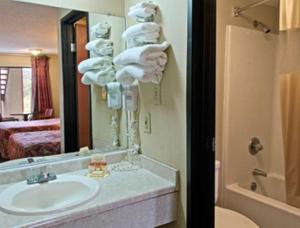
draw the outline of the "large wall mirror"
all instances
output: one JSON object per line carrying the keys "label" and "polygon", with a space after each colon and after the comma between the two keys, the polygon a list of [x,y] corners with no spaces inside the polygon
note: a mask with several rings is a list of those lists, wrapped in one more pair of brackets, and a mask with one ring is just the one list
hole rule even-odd
{"label": "large wall mirror", "polygon": [[[1,112],[0,119],[0,169],[12,168],[60,159],[73,158],[79,154],[73,153],[83,148],[100,152],[107,152],[125,149],[128,147],[127,131],[127,113],[118,108],[110,106],[108,99],[108,90],[112,88],[106,84],[115,80],[109,80],[109,76],[114,69],[113,64],[102,70],[107,73],[107,81],[103,83],[90,83],[83,79],[88,74],[95,73],[92,69],[82,72],[77,70],[80,63],[91,58],[112,58],[124,50],[126,44],[122,41],[121,34],[125,31],[126,23],[124,17],[112,15],[115,11],[102,10],[106,13],[96,13],[98,9],[88,13],[88,9],[75,6],[76,11],[45,4],[39,5],[39,1],[19,1],[5,0],[0,3],[1,21],[6,21],[0,41]],[[86,44],[96,45],[90,41],[97,41],[98,37],[94,31],[106,27],[103,25],[108,25],[109,36],[100,37],[106,45],[101,55],[87,49]],[[68,24],[72,26],[63,26]]]}

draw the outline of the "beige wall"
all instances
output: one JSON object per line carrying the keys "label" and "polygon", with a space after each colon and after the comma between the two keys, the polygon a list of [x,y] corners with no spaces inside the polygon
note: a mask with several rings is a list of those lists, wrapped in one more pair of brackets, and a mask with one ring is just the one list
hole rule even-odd
{"label": "beige wall", "polygon": [[0,66],[15,67],[31,67],[31,60],[29,56],[27,55],[5,54],[0,54]]}
{"label": "beige wall", "polygon": [[[216,141],[217,159],[221,159],[222,153],[222,142],[223,138],[222,133],[223,120],[222,122],[223,114],[223,105],[224,83],[224,74],[225,52],[225,43],[226,25],[236,25],[241,27],[253,29],[252,23],[240,17],[236,18],[232,16],[232,8],[236,6],[243,6],[249,4],[249,0],[217,0],[217,56],[216,77],[217,77],[216,88]],[[278,31],[279,16],[279,12],[278,8],[273,7],[265,5],[262,5],[248,10],[244,13],[249,17],[261,21],[266,24],[270,26],[273,33]],[[248,53],[244,53],[241,57],[246,57]]]}
{"label": "beige wall", "polygon": [[[154,86],[151,84],[143,84],[140,89],[140,129],[142,152],[146,155],[170,165],[180,170],[180,195],[178,204],[179,210],[177,222],[168,227],[186,227],[186,80],[187,36],[187,1],[183,0],[173,0],[171,4],[177,7],[170,7],[170,1],[160,0],[154,0],[153,2],[159,4],[159,9],[158,22],[162,25],[163,39],[167,40],[171,45],[167,52],[169,60],[161,85],[161,95],[162,105],[154,105]],[[151,116],[152,134],[144,134],[142,120],[145,112],[150,112]],[[138,2],[138,0],[125,0],[125,15],[127,15],[128,8]],[[128,24],[133,24],[133,20],[128,20]]]}
{"label": "beige wall", "polygon": [[[50,83],[53,101],[53,104],[55,115],[56,116],[58,117],[60,113],[59,103],[60,95],[60,83],[59,68],[58,59],[57,55],[49,55],[50,59],[49,61],[49,65]],[[0,54],[0,66],[17,67],[31,67],[31,56],[27,55]]]}
{"label": "beige wall", "polygon": [[62,8],[70,9],[79,10],[97,13],[105,13],[105,14],[109,13],[114,15],[123,16],[124,8],[124,0],[18,0],[16,1],[31,3],[44,5]]}

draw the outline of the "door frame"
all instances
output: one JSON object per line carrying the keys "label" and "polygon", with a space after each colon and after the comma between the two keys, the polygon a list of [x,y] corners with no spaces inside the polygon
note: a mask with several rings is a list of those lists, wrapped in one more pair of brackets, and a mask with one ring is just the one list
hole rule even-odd
{"label": "door frame", "polygon": [[214,224],[215,180],[215,109],[216,71],[216,0],[188,0],[188,45],[187,68],[187,227],[198,227],[213,228]]}
{"label": "door frame", "polygon": [[[78,107],[77,102],[77,86],[76,77],[77,69],[76,52],[71,52],[71,43],[75,42],[76,38],[73,25],[75,22],[85,17],[87,18],[87,26],[88,24],[88,12],[77,11],[73,10],[61,19],[61,34],[62,56],[63,82],[63,96],[64,118],[64,142],[65,152],[74,152],[79,150],[78,135],[78,118],[77,111]],[[92,124],[91,101],[91,92],[89,89],[90,117],[90,144],[93,148],[92,131]],[[89,32],[86,36],[89,37]]]}

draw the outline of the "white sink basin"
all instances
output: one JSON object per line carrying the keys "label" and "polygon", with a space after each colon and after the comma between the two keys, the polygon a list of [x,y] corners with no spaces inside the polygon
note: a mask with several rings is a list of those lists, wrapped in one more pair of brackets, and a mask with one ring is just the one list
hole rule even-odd
{"label": "white sink basin", "polygon": [[61,212],[78,206],[90,200],[97,195],[100,189],[99,183],[85,176],[67,175],[58,175],[56,180],[41,184],[28,185],[26,181],[14,184],[9,187],[0,193],[0,209],[6,213],[20,215],[40,215]]}

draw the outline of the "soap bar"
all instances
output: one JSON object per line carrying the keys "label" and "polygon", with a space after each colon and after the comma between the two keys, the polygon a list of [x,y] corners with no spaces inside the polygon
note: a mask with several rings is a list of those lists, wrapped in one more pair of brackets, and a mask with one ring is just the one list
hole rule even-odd
{"label": "soap bar", "polygon": [[80,156],[87,155],[89,152],[89,148],[87,147],[82,147],[81,149],[80,147],[79,154]]}

